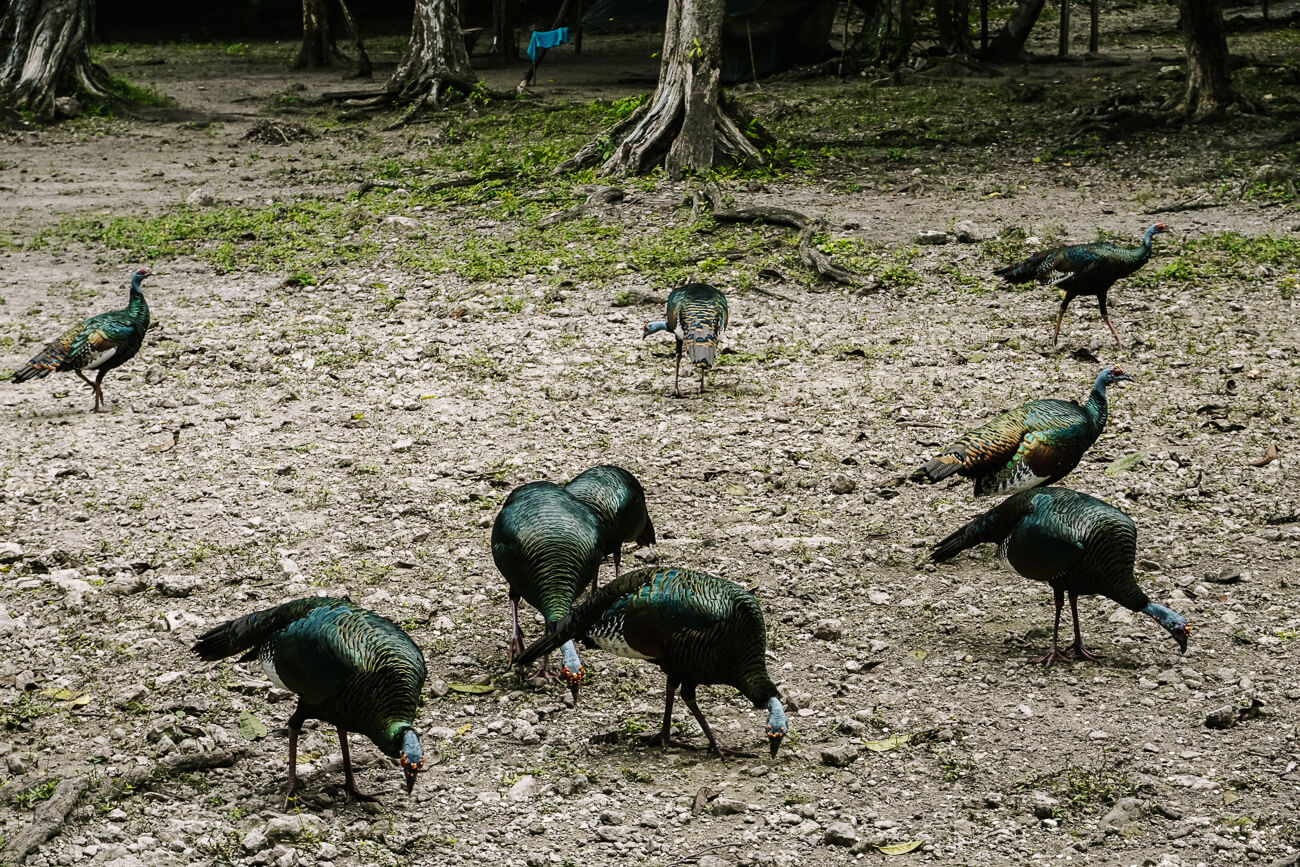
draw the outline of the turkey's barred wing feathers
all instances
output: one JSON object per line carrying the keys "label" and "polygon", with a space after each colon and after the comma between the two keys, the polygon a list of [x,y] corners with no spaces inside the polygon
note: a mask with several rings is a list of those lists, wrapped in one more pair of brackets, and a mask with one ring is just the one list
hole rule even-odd
{"label": "turkey's barred wing feathers", "polygon": [[666,321],[669,329],[675,333],[682,342],[692,363],[711,366],[715,363],[719,339],[726,327],[729,316],[728,304],[724,295],[716,288],[707,284],[694,283],[676,288],[669,294]]}
{"label": "turkey's barred wing feathers", "polygon": [[643,487],[631,472],[613,465],[601,465],[585,470],[565,485],[565,490],[594,511],[600,524],[600,545],[602,556],[614,552],[625,542],[637,541],[649,523]]}
{"label": "turkey's barred wing feathers", "polygon": [[1000,542],[1007,537],[1015,526],[1032,509],[1034,496],[1039,492],[1030,489],[1011,496],[998,505],[973,519],[936,544],[929,558],[934,562],[942,562],[952,558],[965,549],[987,542]]}
{"label": "turkey's barred wing feathers", "polygon": [[1007,412],[962,436],[933,460],[924,465],[921,469],[932,481],[938,481],[958,472],[968,475],[977,475],[1002,466],[1014,457],[1023,439],[1032,429],[1026,424],[1026,408],[1022,406]]}
{"label": "turkey's barred wing feathers", "polygon": [[278,633],[295,621],[317,608],[348,604],[345,600],[329,597],[308,597],[259,611],[218,624],[199,636],[192,649],[204,660],[213,661],[240,653],[253,652],[252,658],[256,658],[256,652],[259,647],[275,638]]}

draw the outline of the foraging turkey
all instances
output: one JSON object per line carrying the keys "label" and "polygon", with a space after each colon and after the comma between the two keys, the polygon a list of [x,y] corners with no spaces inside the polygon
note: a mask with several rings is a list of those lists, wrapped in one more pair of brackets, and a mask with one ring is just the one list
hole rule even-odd
{"label": "foraging turkey", "polygon": [[[93,411],[99,412],[105,405],[101,385],[107,371],[119,366],[134,356],[140,348],[150,323],[150,314],[141,286],[143,280],[153,274],[148,268],[141,268],[132,275],[128,304],[124,308],[96,315],[71,328],[13,373],[12,380],[17,383],[46,377],[51,373],[71,370],[91,388],[94,396]],[[83,374],[82,370],[97,370],[97,375],[93,382]]]}
{"label": "foraging turkey", "polygon": [[[600,545],[600,526],[594,511],[563,488],[545,480],[517,487],[507,498],[492,527],[491,546],[494,563],[508,582],[512,617],[511,636],[508,648],[509,663],[515,664],[524,647],[519,620],[519,602],[522,598],[541,612],[549,630],[569,613],[574,601],[587,585],[594,581],[603,556]],[[561,648],[563,660],[559,676],[568,683],[576,701],[584,671],[575,646],[569,641]],[[549,666],[543,665],[542,674],[551,676]]]}
{"label": "foraging turkey", "polygon": [[1071,301],[1078,295],[1095,295],[1098,299],[1101,317],[1112,332],[1118,345],[1123,345],[1107,313],[1107,294],[1114,283],[1136,272],[1147,262],[1151,254],[1153,235],[1170,231],[1164,223],[1155,223],[1147,229],[1143,243],[1136,247],[1127,247],[1108,242],[1059,247],[1036,253],[1020,262],[995,270],[994,274],[1014,285],[1034,281],[1059,287],[1065,291],[1065,296],[1060,306],[1055,326],[1053,345],[1057,344],[1063,316]]}
{"label": "foraging turkey", "polygon": [[1009,494],[1052,483],[1064,477],[1079,464],[1082,456],[1104,429],[1108,414],[1106,387],[1133,379],[1118,366],[1110,366],[1100,371],[1087,401],[1083,404],[1057,399],[1034,400],[1008,411],[963,436],[913,473],[912,480],[919,481],[926,478],[935,483],[956,473],[974,479],[975,496],[989,494]]}
{"label": "foraging turkey", "polygon": [[576,637],[621,656],[653,661],[667,676],[665,709],[662,730],[649,740],[667,749],[669,745],[690,746],[670,739],[674,694],[680,686],[682,698],[700,725],[713,752],[721,757],[754,755],[720,746],[695,700],[698,685],[723,684],[735,687],[758,708],[769,711],[765,730],[773,759],[787,731],[786,715],[777,690],[768,673],[765,660],[766,634],[762,610],[754,596],[735,584],[708,574],[684,569],[645,567],[623,574],[576,606],[571,614],[524,651],[518,662],[524,665]]}
{"label": "foraging turkey", "polygon": [[204,660],[212,661],[243,652],[238,662],[260,660],[270,680],[299,696],[297,708],[289,720],[289,779],[286,808],[296,788],[297,742],[305,720],[318,719],[337,727],[342,754],[346,795],[361,800],[375,800],[355,788],[347,732],[364,734],[387,756],[399,759],[409,795],[423,763],[421,745],[413,725],[426,675],[424,656],[406,633],[387,618],[340,598],[312,597],[295,600],[217,625],[200,636],[193,649]]}
{"label": "foraging turkey", "polygon": [[[1024,577],[1049,583],[1055,596],[1055,621],[1051,650],[1038,661],[1049,667],[1057,658],[1097,659],[1101,656],[1083,648],[1077,610],[1077,596],[1100,594],[1129,609],[1152,617],[1171,634],[1184,654],[1190,630],[1184,617],[1166,607],[1150,601],[1135,581],[1136,528],[1132,520],[1123,512],[1091,496],[1056,486],[1020,492],[974,519],[936,545],[930,559],[941,563],[963,550],[985,542],[997,543],[1002,561]],[[1064,599],[1068,593],[1076,638],[1072,649],[1063,653],[1058,648],[1059,623]]]}
{"label": "foraging turkey", "polygon": [[705,374],[716,362],[719,342],[728,322],[728,303],[722,292],[709,284],[692,283],[673,289],[667,300],[666,320],[648,322],[643,329],[643,339],[658,331],[670,331],[676,338],[676,362],[674,384],[674,393],[680,397],[678,383],[684,344],[691,363],[700,367],[700,391],[704,389]]}
{"label": "foraging turkey", "polygon": [[600,550],[602,559],[612,553],[614,558],[615,578],[621,573],[621,550],[624,542],[633,542],[639,546],[653,545],[656,541],[654,527],[647,511],[644,489],[634,475],[621,467],[610,465],[598,465],[579,474],[565,485],[565,490],[594,511],[600,526]]}

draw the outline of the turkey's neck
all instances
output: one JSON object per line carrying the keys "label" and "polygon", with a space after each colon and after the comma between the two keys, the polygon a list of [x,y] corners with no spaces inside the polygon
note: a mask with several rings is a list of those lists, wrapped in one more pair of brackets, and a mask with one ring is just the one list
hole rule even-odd
{"label": "turkey's neck", "polygon": [[1091,428],[1098,433],[1105,427],[1108,415],[1108,404],[1104,384],[1099,381],[1095,386],[1082,409],[1089,420]]}
{"label": "turkey's neck", "polygon": [[754,707],[767,707],[771,699],[779,697],[779,692],[763,667],[756,670],[745,671],[742,675],[738,689],[750,700]]}
{"label": "turkey's neck", "polygon": [[137,283],[133,282],[131,287],[129,300],[126,310],[131,317],[136,318],[140,318],[148,315],[148,306],[144,295],[140,287]]}

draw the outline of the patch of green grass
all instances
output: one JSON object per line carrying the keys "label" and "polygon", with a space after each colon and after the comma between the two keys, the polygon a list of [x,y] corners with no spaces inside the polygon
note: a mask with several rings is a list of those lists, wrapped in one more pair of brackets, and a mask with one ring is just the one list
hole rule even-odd
{"label": "patch of green grass", "polygon": [[52,714],[54,710],[53,705],[48,701],[35,697],[31,693],[24,692],[14,701],[0,708],[0,727],[10,730],[17,730],[22,729],[32,720]]}
{"label": "patch of green grass", "polygon": [[1100,766],[1089,769],[1068,765],[1059,770],[1047,773],[1023,782],[1015,787],[1019,791],[1026,791],[1035,789],[1046,790],[1060,801],[1053,809],[1053,818],[1064,819],[1094,813],[1113,805],[1122,798],[1137,794],[1141,787],[1118,768]]}
{"label": "patch of green grass", "polygon": [[24,810],[34,807],[36,803],[47,800],[52,797],[59,783],[59,779],[55,778],[15,793],[11,797],[11,801],[17,809]]}

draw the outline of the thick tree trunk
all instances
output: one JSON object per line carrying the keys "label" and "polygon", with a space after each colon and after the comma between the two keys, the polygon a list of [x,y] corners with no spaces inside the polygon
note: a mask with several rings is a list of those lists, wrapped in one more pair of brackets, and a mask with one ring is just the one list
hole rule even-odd
{"label": "thick tree trunk", "polygon": [[993,38],[984,54],[984,59],[998,61],[1012,61],[1018,59],[1023,52],[1026,41],[1044,6],[1044,0],[1020,0],[1015,12],[1001,31]]}
{"label": "thick tree trunk", "polygon": [[414,111],[426,106],[438,107],[442,96],[449,89],[468,94],[475,88],[477,80],[470,63],[457,15],[457,3],[453,0],[416,0],[411,35],[406,54],[384,88],[391,98],[414,101]]}
{"label": "thick tree trunk", "polygon": [[914,39],[915,28],[913,0],[854,0],[867,18],[854,46],[854,53],[867,63],[883,65],[891,69],[897,69],[908,60]]}
{"label": "thick tree trunk", "polygon": [[332,29],[330,25],[326,0],[302,0],[302,12],[303,22],[301,47],[292,68],[323,67],[332,65],[335,61],[344,59],[338,49]]}
{"label": "thick tree trunk", "polygon": [[360,29],[347,4],[346,0],[338,0],[341,11],[350,37],[357,52],[357,64],[354,75],[359,78],[371,78],[373,71],[372,63],[365,49]]}
{"label": "thick tree trunk", "polygon": [[110,76],[90,60],[86,37],[88,14],[87,0],[10,0],[0,20],[0,106],[48,119],[53,116],[55,97],[80,89],[80,95],[103,100],[122,100],[111,91]]}
{"label": "thick tree trunk", "polygon": [[943,54],[969,55],[973,50],[970,38],[969,16],[970,12],[969,0],[934,0],[933,6],[938,34],[938,47]]}
{"label": "thick tree trunk", "polygon": [[705,172],[723,157],[742,163],[762,164],[763,156],[742,130],[766,135],[720,92],[721,29],[725,0],[670,0],[658,88],[634,113],[598,137],[559,169],[564,171],[596,164],[610,144],[614,150],[600,169],[604,174],[644,173],[661,164],[672,178],[679,178],[686,172]]}
{"label": "thick tree trunk", "polygon": [[501,59],[508,62],[514,62],[519,60],[520,56],[516,34],[516,0],[493,0],[493,50],[498,53]]}
{"label": "thick tree trunk", "polygon": [[1219,113],[1233,105],[1245,108],[1254,108],[1249,100],[1232,87],[1230,66],[1220,0],[1180,0],[1180,12],[1187,53],[1187,86],[1181,102],[1176,106],[1176,110],[1189,117],[1200,118]]}

